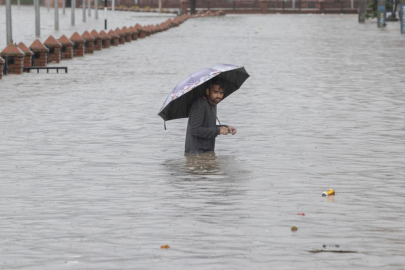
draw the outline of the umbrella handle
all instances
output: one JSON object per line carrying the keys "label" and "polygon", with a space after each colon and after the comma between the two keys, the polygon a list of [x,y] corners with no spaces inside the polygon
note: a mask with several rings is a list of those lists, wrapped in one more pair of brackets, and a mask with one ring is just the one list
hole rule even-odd
{"label": "umbrella handle", "polygon": [[212,106],[211,107],[211,108],[220,126],[225,126],[223,125],[222,125],[215,112]]}

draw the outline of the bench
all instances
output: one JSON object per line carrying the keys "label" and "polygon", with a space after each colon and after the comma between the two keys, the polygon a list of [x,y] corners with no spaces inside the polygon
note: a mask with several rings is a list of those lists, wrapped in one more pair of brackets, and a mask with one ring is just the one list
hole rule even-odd
{"label": "bench", "polygon": [[59,70],[65,70],[65,73],[68,73],[68,67],[36,67],[33,66],[29,67],[24,67],[23,70],[28,72],[29,74],[32,69],[37,70],[37,73],[39,73],[39,70],[47,70],[47,73],[49,73],[49,70],[56,70],[58,74],[59,72]]}

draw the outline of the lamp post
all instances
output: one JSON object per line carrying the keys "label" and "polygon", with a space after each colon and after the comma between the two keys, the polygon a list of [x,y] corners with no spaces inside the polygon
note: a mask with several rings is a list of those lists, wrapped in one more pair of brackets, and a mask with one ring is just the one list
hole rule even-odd
{"label": "lamp post", "polygon": [[40,37],[40,0],[34,0],[35,10],[35,29],[36,37]]}
{"label": "lamp post", "polygon": [[98,0],[95,0],[94,9],[95,7],[95,19],[98,19]]}
{"label": "lamp post", "polygon": [[83,11],[83,22],[86,22],[86,0],[84,0],[82,1]]}
{"label": "lamp post", "polygon": [[72,0],[71,3],[71,25],[74,26],[75,24],[75,10],[76,0]]}
{"label": "lamp post", "polygon": [[55,26],[55,30],[58,31],[59,29],[59,11],[58,13],[59,4],[57,0],[54,0],[54,14]]}
{"label": "lamp post", "polygon": [[105,30],[107,30],[107,0],[104,1],[104,6],[105,20]]}
{"label": "lamp post", "polygon": [[400,17],[401,33],[404,34],[405,34],[405,0],[401,0],[400,5]]}
{"label": "lamp post", "polygon": [[13,42],[12,35],[12,21],[11,0],[6,0],[6,31],[7,45],[8,45]]}

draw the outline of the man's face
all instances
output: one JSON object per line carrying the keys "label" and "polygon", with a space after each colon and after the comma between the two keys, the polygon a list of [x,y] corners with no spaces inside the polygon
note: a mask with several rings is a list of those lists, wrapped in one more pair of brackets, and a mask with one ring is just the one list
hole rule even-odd
{"label": "man's face", "polygon": [[207,94],[209,99],[212,105],[217,104],[223,99],[224,94],[224,90],[218,85],[212,85],[209,90],[207,88]]}

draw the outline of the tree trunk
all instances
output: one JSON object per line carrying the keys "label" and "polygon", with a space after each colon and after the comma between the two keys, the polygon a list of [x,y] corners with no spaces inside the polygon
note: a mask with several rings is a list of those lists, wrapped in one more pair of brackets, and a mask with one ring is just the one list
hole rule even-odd
{"label": "tree trunk", "polygon": [[190,0],[190,10],[191,14],[196,14],[196,0]]}

